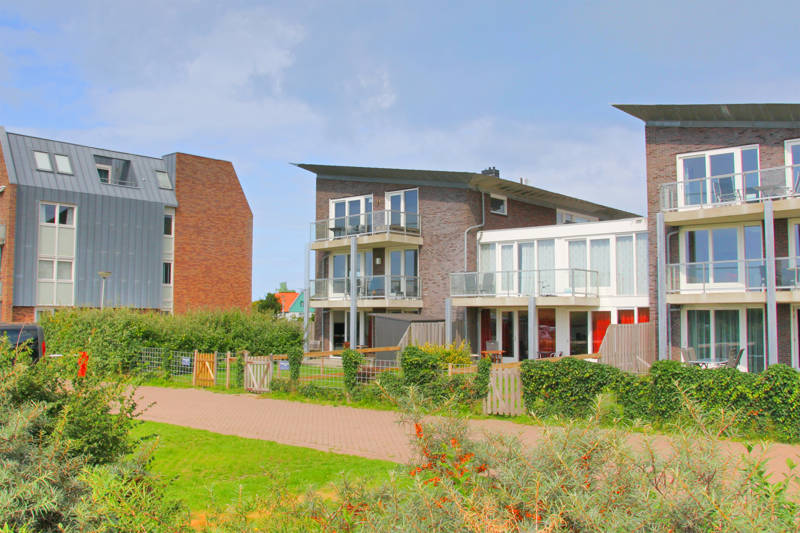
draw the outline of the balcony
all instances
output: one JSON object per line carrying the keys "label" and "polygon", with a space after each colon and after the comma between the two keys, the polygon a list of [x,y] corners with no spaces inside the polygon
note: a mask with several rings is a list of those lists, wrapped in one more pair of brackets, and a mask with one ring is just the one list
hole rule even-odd
{"label": "balcony", "polygon": [[[800,165],[776,167],[732,174],[690,179],[661,184],[659,190],[661,211],[665,213],[665,222],[670,223],[711,219],[744,219],[763,216],[763,202],[767,200],[775,200],[775,211],[791,211],[800,212]],[[703,208],[716,208],[711,210]]]}
{"label": "balcony", "polygon": [[527,305],[528,297],[535,296],[544,305],[595,305],[598,297],[598,272],[590,270],[571,268],[527,271],[472,272],[450,274],[450,293],[454,300],[454,305],[464,306],[503,305]]}
{"label": "balcony", "polygon": [[[375,275],[377,276],[359,276],[356,280],[356,288],[355,292],[359,307],[373,308],[378,307],[404,307],[413,308],[422,306],[422,288],[421,279],[417,276]],[[315,307],[349,307],[352,292],[350,278],[330,278],[310,280],[311,294],[311,300],[315,300]]]}
{"label": "balcony", "polygon": [[[748,259],[742,260],[670,264],[666,265],[666,288],[668,302],[672,304],[699,303],[762,303],[766,302],[767,272],[766,259]],[[775,258],[777,302],[791,302],[800,301],[800,257]]]}
{"label": "balcony", "polygon": [[382,210],[353,215],[323,219],[311,223],[311,235],[312,249],[321,249],[340,248],[349,246],[351,237],[355,236],[359,245],[376,244],[387,242],[416,245],[422,245],[421,228],[421,216],[415,212],[410,212],[387,210]]}

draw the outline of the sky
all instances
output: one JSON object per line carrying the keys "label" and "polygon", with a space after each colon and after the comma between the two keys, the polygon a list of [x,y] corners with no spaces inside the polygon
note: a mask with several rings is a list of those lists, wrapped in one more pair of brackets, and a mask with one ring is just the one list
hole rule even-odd
{"label": "sky", "polygon": [[795,2],[669,2],[399,1],[315,1],[261,2],[225,1],[49,2],[0,2],[0,124],[10,131],[152,156],[184,152],[232,161],[254,214],[253,296],[258,299],[284,282],[302,289],[304,253],[315,211],[315,176],[291,164],[301,163],[475,171],[495,165],[507,179],[526,178],[531,185],[639,213],[646,212],[643,123],[611,107],[613,103],[650,104],[797,102],[800,91],[798,21]]}

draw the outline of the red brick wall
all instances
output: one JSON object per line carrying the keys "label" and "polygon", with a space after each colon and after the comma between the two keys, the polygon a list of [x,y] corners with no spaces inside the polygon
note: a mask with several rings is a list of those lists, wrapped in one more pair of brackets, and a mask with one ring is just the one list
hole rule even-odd
{"label": "red brick wall", "polygon": [[173,286],[174,310],[177,314],[199,308],[220,309],[231,308],[250,309],[252,286],[252,214],[232,164],[225,161],[178,153],[176,157],[175,191],[178,203],[175,218],[174,273]]}
{"label": "red brick wall", "polygon": [[11,317],[11,322],[26,322],[30,323],[35,321],[35,307],[23,307],[17,306],[13,307],[13,311]]}
{"label": "red brick wall", "polygon": [[[419,256],[419,268],[423,290],[423,314],[430,316],[444,318],[444,299],[450,296],[449,273],[463,271],[464,259],[464,230],[481,222],[481,194],[470,189],[429,186],[419,186],[419,205],[421,220],[423,244]],[[374,211],[385,209],[385,192],[415,188],[406,184],[392,184],[337,180],[317,177],[316,216],[317,220],[329,218],[329,199],[372,194]],[[554,209],[531,205],[510,199],[507,208],[508,216],[489,213],[489,194],[485,200],[486,225],[483,229],[494,229],[554,224],[556,215]],[[476,229],[469,232],[467,249],[468,271],[476,270]],[[317,276],[323,277],[320,268],[322,254],[317,254]]]}
{"label": "red brick wall", "polygon": [[778,345],[778,362],[782,364],[791,365],[792,354],[791,337],[791,306],[788,304],[777,304],[777,323]]}
{"label": "red brick wall", "polygon": [[6,227],[6,240],[2,248],[2,256],[0,260],[0,283],[2,283],[2,290],[0,294],[0,321],[6,322],[14,320],[12,307],[13,307],[15,238],[16,206],[16,185],[10,184],[3,152],[0,149],[0,186],[6,186],[5,192],[0,193],[0,223]]}
{"label": "red brick wall", "polygon": [[657,301],[656,224],[656,215],[660,210],[659,185],[677,180],[676,156],[680,154],[715,149],[755,144],[759,145],[760,168],[766,168],[786,165],[784,140],[800,138],[800,129],[776,128],[722,128],[696,128],[645,126],[647,173],[647,202],[649,238],[650,300],[654,308]]}

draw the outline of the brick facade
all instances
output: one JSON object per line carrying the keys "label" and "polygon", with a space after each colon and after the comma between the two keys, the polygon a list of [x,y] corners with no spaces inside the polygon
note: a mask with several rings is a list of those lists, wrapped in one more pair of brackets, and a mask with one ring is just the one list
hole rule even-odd
{"label": "brick facade", "polygon": [[[342,180],[318,177],[316,181],[316,220],[329,219],[330,199],[373,194],[373,212],[386,209],[385,196],[387,192],[415,188],[419,189],[419,208],[423,243],[419,251],[419,270],[423,291],[423,315],[444,319],[444,302],[450,291],[449,273],[463,271],[464,259],[464,232],[467,228],[481,223],[481,193],[472,189],[461,188]],[[467,257],[468,271],[476,270],[476,252],[477,232],[483,230],[556,224],[556,210],[508,199],[507,216],[489,212],[489,193],[485,200],[485,227],[468,232]],[[328,277],[321,270],[323,253],[316,253],[315,269],[317,278]],[[319,328],[315,328],[317,338],[320,334]],[[459,316],[464,310],[458,310]]]}
{"label": "brick facade", "polygon": [[6,229],[5,243],[2,247],[2,255],[0,259],[0,283],[2,287],[0,291],[0,321],[6,322],[15,321],[13,307],[14,271],[16,212],[16,185],[10,184],[9,178],[3,151],[0,149],[0,186],[5,186],[5,191],[0,194],[0,224],[4,225]]}
{"label": "brick facade", "polygon": [[35,307],[30,307],[14,306],[13,309],[11,319],[12,322],[26,322],[30,323],[35,321]]}
{"label": "brick facade", "polygon": [[175,190],[178,203],[175,218],[174,264],[173,294],[175,314],[194,309],[213,308],[224,309],[229,308],[250,309],[252,294],[252,213],[232,164],[225,161],[180,153],[176,155]]}
{"label": "brick facade", "polygon": [[[711,127],[671,127],[646,125],[645,130],[647,171],[647,208],[649,237],[650,300],[654,307],[657,301],[657,259],[656,214],[661,210],[659,186],[665,183],[674,183],[677,179],[677,156],[681,154],[748,145],[759,145],[759,168],[777,167],[786,165],[784,140],[800,138],[800,128]],[[791,331],[788,306],[779,306],[778,332],[779,340],[779,358],[782,362],[787,361],[791,353]],[[787,220],[775,219],[775,245],[776,257],[788,256]],[[670,260],[677,263],[677,257],[671,255]],[[667,227],[666,232],[676,229]],[[654,320],[658,319],[654,312]],[[673,337],[672,344],[676,344]]]}

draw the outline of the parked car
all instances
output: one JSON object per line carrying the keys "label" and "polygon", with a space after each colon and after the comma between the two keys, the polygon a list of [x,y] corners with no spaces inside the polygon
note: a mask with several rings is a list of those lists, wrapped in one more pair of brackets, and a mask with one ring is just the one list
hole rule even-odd
{"label": "parked car", "polygon": [[44,332],[40,325],[33,323],[4,324],[0,323],[0,337],[6,336],[13,347],[22,345],[29,341],[27,345],[31,352],[32,361],[36,362],[41,358],[46,356],[46,348]]}

